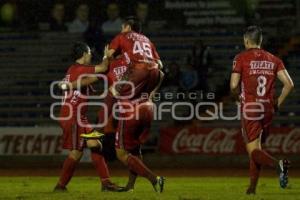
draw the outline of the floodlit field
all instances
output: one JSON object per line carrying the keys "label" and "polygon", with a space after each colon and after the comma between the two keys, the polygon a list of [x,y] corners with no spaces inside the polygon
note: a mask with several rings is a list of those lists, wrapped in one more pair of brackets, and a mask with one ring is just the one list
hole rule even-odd
{"label": "floodlit field", "polygon": [[[246,196],[244,193],[249,180],[245,177],[220,177],[180,178],[169,177],[166,181],[165,190],[163,194],[158,194],[153,191],[152,187],[145,179],[139,178],[135,190],[132,192],[122,193],[100,192],[98,179],[95,177],[75,177],[71,182],[66,193],[54,193],[52,190],[57,180],[57,177],[0,177],[0,199],[7,200],[13,199],[20,200],[27,200],[31,199],[44,200],[50,199],[59,200],[73,200],[77,199],[84,200],[100,199],[111,200],[123,199],[130,200],[156,200],[164,199],[168,200],[172,199],[185,200],[213,200],[217,199],[226,200],[252,199],[256,200],[276,200],[274,199],[286,200],[290,199],[293,200],[300,199],[300,178],[292,179],[289,188],[284,190],[279,188],[276,178],[267,178],[263,177],[260,181],[256,196]],[[114,183],[125,184],[127,178],[123,177],[113,178]]]}

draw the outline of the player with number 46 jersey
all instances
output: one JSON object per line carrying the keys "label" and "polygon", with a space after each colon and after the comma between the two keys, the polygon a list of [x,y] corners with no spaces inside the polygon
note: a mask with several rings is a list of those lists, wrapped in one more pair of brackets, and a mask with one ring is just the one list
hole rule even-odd
{"label": "player with number 46 jersey", "polygon": [[[278,58],[265,50],[261,49],[262,37],[262,30],[256,26],[249,26],[244,34],[244,43],[246,50],[236,56],[233,63],[233,67],[230,84],[231,89],[234,94],[239,94],[241,102],[241,115],[242,133],[246,143],[246,148],[250,157],[250,185],[247,191],[247,194],[254,194],[255,192],[260,170],[262,166],[270,166],[278,169],[280,186],[283,188],[287,187],[288,181],[288,169],[289,163],[286,159],[280,160],[275,159],[262,149],[262,144],[265,140],[269,132],[274,112],[280,107],[293,88],[293,83],[282,61]],[[283,83],[283,88],[280,95],[276,100],[275,95],[275,82],[277,78]]]}

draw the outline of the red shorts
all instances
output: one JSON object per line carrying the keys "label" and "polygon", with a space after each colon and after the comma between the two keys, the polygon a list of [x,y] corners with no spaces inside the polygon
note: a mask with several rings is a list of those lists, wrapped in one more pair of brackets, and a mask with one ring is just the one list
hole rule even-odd
{"label": "red shorts", "polygon": [[151,123],[153,119],[153,102],[143,102],[145,103],[133,105],[133,110],[129,112],[120,113],[119,116],[123,118],[130,117],[130,119],[119,119],[115,140],[115,147],[118,149],[124,149],[128,151],[138,148],[142,144],[146,142],[150,134]]}
{"label": "red shorts", "polygon": [[104,98],[103,103],[104,103],[106,107],[106,111],[103,107],[100,107],[100,109],[98,113],[98,123],[101,124],[105,125],[105,121],[109,120],[110,117],[112,113],[113,105],[118,102],[117,101],[116,98],[114,98],[112,94],[110,93],[112,92],[108,92],[107,96]]}
{"label": "red shorts", "polygon": [[63,149],[75,150],[79,150],[82,151],[84,147],[85,143],[83,139],[80,136],[80,134],[84,133],[88,133],[94,130],[90,127],[88,122],[87,119],[83,119],[85,120],[82,120],[83,126],[77,123],[76,120],[66,120],[60,121],[60,125],[63,131]]}
{"label": "red shorts", "polygon": [[268,136],[270,127],[272,122],[273,114],[273,112],[266,112],[265,114],[264,112],[264,117],[260,120],[253,120],[245,119],[242,112],[242,121],[241,119],[242,127],[242,134],[245,141],[247,143],[251,142],[260,137],[262,142],[265,142],[266,137]]}

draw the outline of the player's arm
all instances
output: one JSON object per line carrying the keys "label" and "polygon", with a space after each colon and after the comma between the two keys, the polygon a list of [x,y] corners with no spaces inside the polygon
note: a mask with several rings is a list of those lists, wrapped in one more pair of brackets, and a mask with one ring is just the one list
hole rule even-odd
{"label": "player's arm", "polygon": [[243,63],[242,65],[242,60],[238,54],[234,59],[232,68],[232,72],[230,82],[230,89],[233,96],[236,100],[240,100],[239,96],[240,92],[240,84],[242,71],[243,67],[242,69]]}
{"label": "player's arm", "polygon": [[151,93],[150,95],[150,99],[152,99],[154,96],[156,92],[157,92],[161,85],[164,79],[164,75],[165,76],[163,72],[160,70],[160,78],[159,82],[155,88]]}
{"label": "player's arm", "polygon": [[[91,84],[99,80],[97,76],[95,75],[89,75],[87,76],[72,82],[63,82],[59,84],[59,87],[63,90],[71,89],[75,89],[83,87]],[[107,56],[108,52],[108,46],[105,46],[104,53],[104,55],[102,63],[99,64],[94,67],[93,72],[94,73],[98,74],[99,73],[104,73],[107,71],[109,63]],[[84,67],[83,70],[83,74],[85,70],[85,68]],[[89,71],[92,69],[86,69]]]}
{"label": "player's arm", "polygon": [[154,44],[152,42],[151,45],[153,57],[156,61],[160,70],[164,69],[163,68],[163,64],[158,53]]}
{"label": "player's arm", "polygon": [[109,64],[109,47],[107,44],[104,49],[103,55],[104,54],[103,58],[102,63],[99,64],[95,66],[95,73],[105,73],[107,71]]}
{"label": "player's arm", "polygon": [[283,87],[280,95],[277,100],[277,107],[280,108],[280,107],[283,103],[289,94],[293,89],[294,88],[294,84],[288,72],[284,69],[277,72],[277,76],[279,80],[283,83]]}
{"label": "player's arm", "polygon": [[120,34],[116,36],[111,42],[108,49],[107,56],[108,59],[111,59],[116,51],[119,49],[120,49],[122,41],[121,37],[123,37]]}
{"label": "player's arm", "polygon": [[87,77],[84,77],[75,81],[71,82],[63,82],[59,83],[59,85],[60,89],[65,90],[75,89],[83,87],[91,84],[99,80],[96,76],[91,75]]}
{"label": "player's arm", "polygon": [[163,68],[163,64],[161,60],[159,59],[157,62],[159,69],[162,70]]}
{"label": "player's arm", "polygon": [[240,88],[239,88],[241,76],[240,73],[235,73],[234,71],[231,75],[230,84],[231,93],[235,96],[238,96],[240,92]]}

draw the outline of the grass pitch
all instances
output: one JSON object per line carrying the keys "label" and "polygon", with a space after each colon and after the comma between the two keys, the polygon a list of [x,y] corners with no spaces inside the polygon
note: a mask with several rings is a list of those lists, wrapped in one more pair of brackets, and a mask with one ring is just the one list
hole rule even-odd
{"label": "grass pitch", "polygon": [[[300,199],[300,178],[290,180],[290,186],[286,189],[279,189],[277,178],[268,178],[262,177],[257,190],[257,195],[245,196],[245,190],[248,183],[248,178],[244,177],[205,177],[193,178],[189,177],[181,178],[167,177],[164,194],[160,194],[154,193],[152,186],[143,178],[138,178],[135,190],[132,192],[122,193],[100,192],[99,181],[97,177],[74,177],[68,187],[68,193],[53,193],[52,190],[58,178],[56,177],[0,177],[0,199],[3,200],[75,200],[91,200],[95,199],[112,200],[174,200],[239,200],[243,199],[260,200],[274,200],[278,199],[283,200],[293,200]],[[124,176],[111,179],[117,183],[123,185],[128,181]]]}

